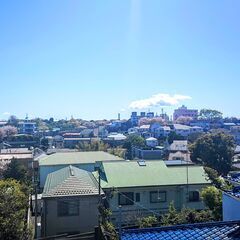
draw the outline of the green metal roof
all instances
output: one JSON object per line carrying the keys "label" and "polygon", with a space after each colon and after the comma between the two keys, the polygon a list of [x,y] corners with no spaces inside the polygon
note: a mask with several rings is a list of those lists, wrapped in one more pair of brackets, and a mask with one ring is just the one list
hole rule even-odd
{"label": "green metal roof", "polygon": [[70,166],[54,172],[48,175],[44,188],[42,196],[43,198],[50,197],[76,196],[89,195],[97,195],[99,190],[98,189],[98,184],[92,173],[86,171],[72,166],[70,164]]}
{"label": "green metal roof", "polygon": [[[187,166],[168,166],[162,161],[158,161],[145,161],[146,166],[140,166],[138,162],[136,161],[110,162],[103,163],[103,169],[105,173],[101,185],[102,188],[110,188],[115,187],[119,188],[130,187],[155,186],[183,185],[187,184],[209,184],[210,182],[206,179],[206,175],[203,167],[191,165]],[[188,176],[188,182],[187,179],[187,174]]]}
{"label": "green metal roof", "polygon": [[53,165],[60,165],[81,164],[94,163],[100,161],[110,161],[123,160],[123,159],[113,155],[106,152],[98,151],[94,151],[96,152],[70,152],[56,153],[49,155],[43,157],[39,159],[39,164],[40,166]]}

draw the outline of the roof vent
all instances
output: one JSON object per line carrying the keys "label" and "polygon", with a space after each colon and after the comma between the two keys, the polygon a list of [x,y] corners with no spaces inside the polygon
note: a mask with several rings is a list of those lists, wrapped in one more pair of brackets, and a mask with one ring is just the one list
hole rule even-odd
{"label": "roof vent", "polygon": [[71,165],[69,166],[70,170],[70,175],[73,176],[74,176],[74,171]]}
{"label": "roof vent", "polygon": [[146,166],[146,162],[143,160],[139,161],[138,162],[139,166]]}

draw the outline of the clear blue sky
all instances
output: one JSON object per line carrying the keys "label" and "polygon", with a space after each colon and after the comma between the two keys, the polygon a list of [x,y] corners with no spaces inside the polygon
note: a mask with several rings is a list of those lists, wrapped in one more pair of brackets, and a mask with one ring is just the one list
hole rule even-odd
{"label": "clear blue sky", "polygon": [[[148,98],[155,94],[163,93],[172,95],[179,94],[192,97],[173,106],[163,108],[170,113],[182,103],[192,108],[214,108],[222,111],[228,116],[234,115],[240,117],[240,111],[238,98],[240,86],[240,1],[222,0],[170,0],[106,0],[102,1],[84,0],[59,0],[25,1],[13,0],[0,2],[0,79],[1,83],[0,106],[0,118],[8,118],[7,112],[22,117],[27,113],[32,116],[63,118],[71,116],[88,119],[114,118],[120,111],[124,117],[132,110],[127,107],[134,101]],[[151,107],[151,111],[160,112],[161,106]]]}

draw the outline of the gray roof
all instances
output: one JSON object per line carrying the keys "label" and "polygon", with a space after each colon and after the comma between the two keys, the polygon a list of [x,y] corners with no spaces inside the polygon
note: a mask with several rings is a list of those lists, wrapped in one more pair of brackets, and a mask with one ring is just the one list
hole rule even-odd
{"label": "gray roof", "polygon": [[47,178],[44,188],[42,196],[43,198],[50,197],[76,196],[97,195],[98,193],[98,185],[96,180],[91,173],[81,169],[74,167],[70,165],[70,166],[54,172],[48,175]]}
{"label": "gray roof", "polygon": [[169,150],[172,151],[188,151],[188,141],[186,140],[174,140],[172,144],[170,145]]}

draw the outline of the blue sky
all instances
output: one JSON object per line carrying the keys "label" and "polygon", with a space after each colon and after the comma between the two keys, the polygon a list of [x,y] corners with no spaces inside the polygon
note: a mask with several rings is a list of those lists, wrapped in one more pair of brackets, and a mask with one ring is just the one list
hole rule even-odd
{"label": "blue sky", "polygon": [[[222,0],[173,0],[169,1],[161,0],[106,0],[102,1],[84,0],[61,0],[23,1],[14,0],[0,2],[0,78],[1,84],[0,105],[0,118],[8,118],[8,113],[23,117],[28,113],[30,117],[43,117],[68,118],[72,115],[77,118],[91,119],[114,118],[119,111],[126,118],[132,110],[128,107],[135,101],[151,99],[151,95],[168,94],[171,99],[176,94],[190,97],[176,102],[164,107],[165,111],[170,112],[183,103],[192,108],[212,108],[220,110],[227,116],[240,116],[240,110],[238,106],[238,100],[240,84],[240,37],[239,16],[240,1]],[[161,104],[154,104],[145,108],[155,112],[160,112]]]}

